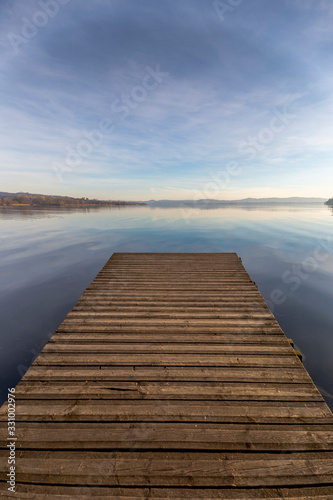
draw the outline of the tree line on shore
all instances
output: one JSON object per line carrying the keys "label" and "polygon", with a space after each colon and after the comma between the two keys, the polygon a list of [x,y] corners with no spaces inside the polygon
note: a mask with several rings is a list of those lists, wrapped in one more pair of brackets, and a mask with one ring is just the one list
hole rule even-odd
{"label": "tree line on shore", "polygon": [[142,203],[119,201],[106,201],[94,199],[66,197],[58,196],[41,195],[19,194],[1,197],[0,199],[0,206],[32,206],[41,207],[46,206],[69,207],[103,206],[141,205]]}

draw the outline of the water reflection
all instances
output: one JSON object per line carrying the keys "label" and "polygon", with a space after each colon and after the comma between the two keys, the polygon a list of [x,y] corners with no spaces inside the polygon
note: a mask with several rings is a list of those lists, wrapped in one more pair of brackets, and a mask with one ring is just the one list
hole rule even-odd
{"label": "water reflection", "polygon": [[333,241],[332,208],[324,205],[305,206],[276,206],[216,207],[209,210],[174,208],[124,207],[57,209],[6,208],[0,210],[0,262],[1,358],[2,397],[8,387],[16,384],[25,370],[113,252],[237,252],[279,321],[287,336],[293,339],[304,355],[305,365],[332,408],[333,388],[333,286]]}
{"label": "water reflection", "polygon": [[114,211],[123,209],[124,207],[119,206],[109,207],[100,207],[96,206],[88,207],[75,207],[71,208],[65,207],[48,207],[50,208],[24,206],[20,207],[14,206],[16,207],[0,207],[0,218],[4,220],[31,219],[30,218],[36,219],[56,217],[60,217],[63,215],[77,213],[85,214],[90,213],[94,213],[107,210]]}

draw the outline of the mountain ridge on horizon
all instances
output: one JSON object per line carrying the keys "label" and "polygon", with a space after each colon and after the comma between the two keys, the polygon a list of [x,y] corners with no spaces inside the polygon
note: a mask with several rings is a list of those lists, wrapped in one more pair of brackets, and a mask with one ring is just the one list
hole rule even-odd
{"label": "mountain ridge on horizon", "polygon": [[236,200],[228,200],[206,199],[190,200],[192,199],[184,200],[150,200],[144,202],[149,206],[178,206],[180,205],[189,206],[206,204],[211,205],[213,204],[218,205],[237,205],[246,204],[250,205],[261,204],[291,204],[314,203],[321,203],[325,204],[327,200],[326,198],[314,197],[288,197],[284,198],[280,197],[260,198],[252,198],[247,198]]}

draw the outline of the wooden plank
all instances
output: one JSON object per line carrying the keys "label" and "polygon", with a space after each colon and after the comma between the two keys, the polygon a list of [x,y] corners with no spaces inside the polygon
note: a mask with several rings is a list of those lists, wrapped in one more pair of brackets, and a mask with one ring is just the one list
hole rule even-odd
{"label": "wooden plank", "polygon": [[80,344],[89,343],[89,345],[97,345],[102,343],[111,344],[118,343],[127,344],[131,346],[137,343],[148,343],[152,344],[159,343],[167,344],[172,343],[198,344],[213,345],[217,344],[242,345],[264,345],[286,345],[287,341],[284,335],[268,334],[263,333],[258,335],[254,334],[226,334],[184,333],[168,333],[167,335],[162,331],[157,331],[153,333],[139,333],[115,332],[109,331],[100,333],[88,332],[72,332],[62,333],[58,332],[53,335],[48,344],[68,343],[69,344]]}
{"label": "wooden plank", "polygon": [[[185,328],[200,327],[204,331],[210,328],[216,331],[223,331],[222,328],[230,330],[237,330],[242,333],[246,327],[252,328],[252,331],[260,329],[260,327],[268,329],[275,326],[271,319],[261,319],[225,320],[222,321],[205,319],[198,320],[184,319],[172,319],[172,322],[166,318],[166,319],[151,318],[115,319],[111,321],[71,321],[69,316],[58,329],[58,331],[66,331],[65,329],[71,328],[73,330],[79,328],[85,329],[89,328],[98,331],[104,329],[117,328],[123,326],[129,329],[142,327],[143,328],[152,327],[156,329],[165,327],[166,331],[176,327]],[[278,333],[281,330],[277,329]]]}
{"label": "wooden plank", "polygon": [[236,320],[237,324],[241,320],[245,320],[248,322],[254,320],[272,320],[271,315],[266,312],[252,312],[250,313],[244,310],[225,313],[199,311],[195,313],[174,311],[174,313],[161,311],[130,311],[96,312],[92,310],[89,310],[84,312],[76,311],[71,312],[67,322],[74,323],[74,322],[86,324],[90,322],[99,324],[108,323],[114,319],[118,321],[122,319],[126,320],[134,318],[137,321],[143,319],[166,319],[179,320],[177,319],[194,321],[203,320],[221,320],[222,323],[229,320]]}
{"label": "wooden plank", "polygon": [[178,323],[177,325],[169,324],[163,325],[163,330],[153,322],[148,322],[140,324],[134,323],[120,323],[107,326],[102,326],[94,324],[90,325],[67,325],[67,323],[62,323],[57,330],[58,333],[68,333],[103,332],[128,332],[132,333],[153,332],[159,331],[164,334],[175,333],[183,333],[190,334],[203,333],[222,334],[226,333],[235,334],[258,334],[256,333],[275,335],[273,334],[281,335],[281,330],[279,326],[273,325],[246,325],[226,325],[224,326],[203,324],[201,325],[194,325],[186,323]]}
{"label": "wooden plank", "polygon": [[256,311],[267,311],[267,306],[254,301],[250,298],[242,303],[236,299],[227,301],[215,300],[200,303],[196,300],[189,300],[177,301],[175,300],[165,301],[142,297],[141,300],[139,298],[133,299],[128,298],[124,303],[123,298],[115,297],[111,299],[103,298],[99,298],[95,296],[90,296],[89,298],[81,299],[72,310],[74,311],[86,311],[92,309],[98,311],[110,311],[110,308],[118,311],[135,309],[152,310],[158,310],[165,311],[178,310],[184,312],[193,310],[198,311],[215,311],[232,312],[240,310],[245,311],[249,310]]}
{"label": "wooden plank", "polygon": [[248,383],[255,383],[264,381],[268,383],[307,383],[312,382],[308,374],[301,366],[281,369],[274,367],[265,368],[259,367],[254,368],[228,367],[176,367],[142,366],[84,367],[76,366],[70,367],[62,366],[55,366],[49,367],[45,365],[40,366],[34,365],[28,370],[21,383],[32,381],[85,381],[89,380],[104,381],[155,381],[208,381],[229,382],[238,382],[243,383],[245,379]]}
{"label": "wooden plank", "polygon": [[[333,450],[333,426],[318,426],[314,425],[292,426],[265,426],[221,424],[205,424],[181,423],[175,424],[142,422],[133,424],[124,422],[110,423],[80,423],[76,422],[62,423],[47,422],[49,423],[20,423],[17,430],[17,449],[41,449],[45,450],[60,449],[80,449],[83,445],[86,450],[150,450],[166,449],[171,450],[257,451],[296,451]],[[7,429],[3,424],[0,428],[0,443],[6,443]]]}
{"label": "wooden plank", "polygon": [[174,315],[177,317],[165,316],[156,317],[146,314],[137,314],[132,318],[128,316],[117,313],[108,317],[90,317],[84,318],[79,316],[76,320],[74,314],[67,317],[63,324],[76,326],[80,324],[85,325],[92,323],[98,325],[117,325],[117,323],[130,325],[135,322],[137,324],[150,322],[160,326],[182,325],[187,322],[193,325],[202,326],[208,325],[213,326],[243,327],[250,326],[254,327],[267,326],[274,326],[274,320],[268,315],[255,314],[249,315],[245,314],[243,316],[232,315],[224,317],[221,315],[206,315],[192,317],[192,315]]}
{"label": "wooden plank", "polygon": [[193,278],[189,279],[180,277],[171,281],[169,277],[152,279],[142,276],[142,278],[130,279],[116,277],[112,278],[100,278],[95,280],[89,287],[99,288],[103,289],[104,287],[108,288],[118,284],[120,285],[124,284],[136,288],[146,287],[149,291],[149,287],[156,288],[172,288],[176,287],[185,288],[212,288],[218,287],[220,291],[222,289],[236,289],[234,290],[250,289],[254,287],[253,282],[249,279],[234,279],[230,277],[228,278],[222,276],[218,279],[207,279],[207,276],[203,279]]}
{"label": "wooden plank", "polygon": [[[281,489],[273,488],[265,488],[259,491],[254,491],[250,489],[219,489],[182,488],[180,491],[178,488],[137,488],[107,487],[90,486],[88,487],[80,486],[76,487],[52,485],[34,485],[34,497],[30,496],[31,486],[22,483],[19,486],[21,498],[24,499],[44,500],[46,498],[52,498],[52,494],[57,496],[55,498],[63,500],[70,500],[76,495],[82,500],[86,500],[96,497],[100,499],[148,500],[159,500],[164,499],[181,500],[185,499],[196,500],[228,499],[237,500],[251,499],[255,498],[277,500],[283,498],[293,500],[324,500],[331,499],[332,489],[328,487],[304,488]],[[0,497],[2,497],[1,490]]]}
{"label": "wooden plank", "polygon": [[186,308],[184,307],[200,309],[213,309],[217,308],[223,310],[229,309],[233,310],[239,308],[247,308],[264,310],[268,310],[267,306],[261,302],[257,301],[251,296],[246,297],[246,300],[241,301],[238,296],[228,297],[228,299],[222,300],[222,298],[213,297],[209,300],[205,300],[199,301],[197,297],[184,297],[178,301],[174,299],[165,297],[164,300],[160,297],[140,296],[134,296],[131,300],[129,296],[125,303],[121,298],[115,297],[108,301],[106,298],[99,298],[97,294],[94,294],[80,299],[77,303],[74,309],[84,306],[98,306],[107,308],[111,306],[122,308],[135,307],[172,308]]}
{"label": "wooden plank", "polygon": [[117,272],[110,274],[101,274],[90,284],[92,285],[113,282],[115,281],[127,283],[149,283],[156,284],[160,282],[170,285],[173,282],[180,284],[214,284],[222,285],[224,287],[232,286],[236,284],[240,287],[257,289],[255,282],[250,277],[247,273],[243,273],[241,270],[237,269],[222,273],[217,271],[209,273],[207,272],[195,272],[191,273],[187,272],[184,273],[179,271],[174,272],[170,269],[165,269],[163,272],[142,270],[142,272],[134,272],[130,269],[121,272]]}
{"label": "wooden plank", "polygon": [[[228,294],[231,292],[236,292],[240,297],[242,293],[249,291],[253,291],[253,284],[249,282],[241,285],[236,283],[222,286],[218,283],[215,282],[211,284],[204,282],[199,283],[195,285],[188,284],[183,282],[177,285],[169,283],[161,285],[156,282],[156,285],[144,283],[140,284],[132,284],[120,283],[119,286],[126,290],[126,288],[132,292],[137,292],[151,294],[157,292],[165,293],[169,291],[176,292],[198,292],[196,293],[216,292],[223,296],[223,293]],[[109,287],[107,283],[104,284],[93,284],[88,287],[87,290],[92,291],[98,290],[98,293],[111,290],[114,284],[111,282]]]}
{"label": "wooden plank", "polygon": [[131,305],[142,306],[141,304],[174,306],[183,305],[192,305],[197,307],[232,306],[237,306],[242,305],[258,307],[267,307],[262,301],[261,297],[256,292],[248,293],[243,296],[235,294],[231,294],[227,296],[222,296],[219,294],[209,294],[202,296],[189,294],[178,296],[173,293],[168,294],[150,295],[127,294],[127,300],[125,304],[122,297],[116,297],[112,295],[109,300],[107,295],[111,295],[111,290],[100,294],[96,293],[91,293],[85,292],[83,296],[78,300],[77,305],[93,303],[101,304],[106,306],[115,305],[126,307],[127,304]]}
{"label": "wooden plank", "polygon": [[308,401],[324,401],[312,383],[304,384],[267,384],[263,382],[255,384],[243,383],[199,382],[127,382],[107,383],[99,381],[81,383],[73,380],[70,384],[49,382],[34,382],[30,381],[21,383],[16,393],[16,398],[21,402],[26,399],[76,399],[99,400],[106,399],[110,400],[123,399],[151,399],[202,400],[247,400],[251,397],[251,400]]}
{"label": "wooden plank", "polygon": [[[55,484],[49,485],[33,485],[33,494],[31,484],[18,483],[18,488],[20,492],[20,500],[45,500],[45,498],[54,498],[62,500],[71,500],[76,497],[82,500],[92,500],[90,498],[122,500],[164,500],[168,499],[177,500],[211,500],[215,499],[232,500],[266,499],[275,500],[287,499],[290,500],[332,500],[333,492],[333,487],[327,486],[321,486],[300,488],[296,487],[288,488],[271,488],[263,487],[258,489],[246,488],[220,488],[216,489],[191,487],[189,488],[171,488],[167,487],[163,488],[145,487],[139,488],[133,487],[129,488],[123,487],[75,486],[60,486]],[[0,498],[4,497],[8,498],[7,492],[0,489]]]}
{"label": "wooden plank", "polygon": [[170,366],[241,366],[254,367],[258,366],[263,367],[288,367],[297,366],[300,362],[298,358],[295,354],[287,354],[283,356],[262,354],[255,355],[251,354],[228,355],[175,353],[175,354],[164,353],[154,354],[148,352],[143,354],[140,353],[126,354],[83,353],[69,353],[43,352],[38,357],[33,365],[78,365],[113,366],[117,365],[122,366],[126,365]]}
{"label": "wooden plank", "polygon": [[[246,306],[238,307],[225,307],[221,306],[211,307],[183,307],[179,305],[170,307],[164,306],[145,306],[141,303],[140,313],[149,313],[162,314],[164,315],[172,313],[178,314],[193,314],[195,318],[198,315],[207,315],[213,313],[213,315],[219,314],[228,317],[239,317],[239,315],[244,315],[248,313],[250,317],[255,314],[266,317],[267,315],[272,316],[267,309],[263,307]],[[76,306],[71,313],[71,318],[76,317],[93,316],[110,317],[112,313],[110,313],[110,305],[102,306],[84,304],[84,306]],[[121,306],[113,304],[112,307],[113,314],[117,313],[126,314],[138,313],[138,306],[129,306],[128,304]]]}
{"label": "wooden plank", "polygon": [[[202,297],[204,301],[209,299],[225,301],[232,300],[241,300],[242,298],[250,300],[258,299],[258,292],[257,288],[249,288],[249,287],[241,291],[237,288],[233,290],[229,290],[225,291],[220,288],[216,290],[207,290],[203,297],[201,292],[196,290],[186,291],[181,295],[180,300],[198,299]],[[135,291],[129,287],[125,290],[119,286],[116,293],[120,297],[125,296],[128,298],[133,297],[131,298],[146,300],[163,299],[172,300],[176,300],[179,296],[178,292],[168,291],[167,296],[162,289],[159,293],[155,290],[153,294],[148,291],[144,293]],[[102,297],[114,297],[115,293],[113,289],[97,289],[92,291],[87,289],[86,290],[83,297],[88,299]]]}
{"label": "wooden plank", "polygon": [[[321,402],[281,402],[251,401],[251,405],[246,401],[213,401],[209,400],[180,402],[182,401],[161,400],[157,402],[152,400],[134,400],[118,401],[91,400],[87,401],[73,400],[38,400],[38,404],[34,401],[25,400],[18,403],[16,415],[17,421],[38,421],[42,422],[53,421],[92,421],[96,422],[127,421],[137,422],[142,421],[197,422],[241,423],[316,424],[332,424],[332,415],[325,403]],[[0,411],[0,421],[7,421],[6,404]]]}
{"label": "wooden plank", "polygon": [[98,353],[122,353],[127,354],[128,352],[135,353],[156,354],[160,353],[169,354],[179,353],[194,354],[207,354],[222,355],[231,354],[235,355],[239,354],[254,355],[265,354],[269,355],[290,356],[295,356],[295,352],[291,346],[286,341],[285,345],[269,345],[263,344],[253,345],[249,344],[233,345],[226,344],[208,345],[203,343],[199,344],[189,343],[170,343],[165,344],[162,342],[158,343],[139,343],[130,345],[121,343],[105,344],[97,344],[91,345],[82,343],[82,344],[77,343],[73,345],[66,343],[57,342],[49,343],[43,348],[43,353],[67,353],[65,354],[89,353],[93,354]]}
{"label": "wooden plank", "polygon": [[[214,452],[210,453],[176,452],[125,452],[95,452],[85,451],[85,459],[82,461],[82,453],[75,451],[64,452],[55,450],[49,451],[17,451],[20,466],[17,476],[18,481],[57,484],[61,475],[62,484],[86,484],[124,486],[162,486],[231,487],[260,487],[263,483],[267,486],[289,486],[320,485],[331,482],[333,471],[333,453],[322,451],[320,458],[316,453],[294,453],[292,458],[278,454],[244,453],[240,454]],[[0,456],[0,479],[5,480],[6,457]]]}

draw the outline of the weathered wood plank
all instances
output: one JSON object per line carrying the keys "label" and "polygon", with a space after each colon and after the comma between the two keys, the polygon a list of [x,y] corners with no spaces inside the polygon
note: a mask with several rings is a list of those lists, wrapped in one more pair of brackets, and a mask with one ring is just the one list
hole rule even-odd
{"label": "weathered wood plank", "polygon": [[49,343],[43,348],[43,353],[66,353],[70,354],[85,353],[105,353],[134,353],[155,354],[159,353],[170,354],[178,353],[195,354],[208,354],[221,355],[230,354],[235,355],[239,354],[254,355],[262,354],[284,356],[295,356],[295,352],[291,346],[286,341],[285,345],[272,345],[260,344],[256,345],[246,344],[236,344],[232,345],[226,344],[220,344],[212,345],[208,344],[178,343],[140,343],[130,345],[121,343],[105,344],[95,344],[91,345],[82,343],[82,344],[77,343],[73,345],[66,343],[57,342]]}
{"label": "weathered wood plank", "polygon": [[172,280],[172,284],[169,277],[152,279],[142,277],[142,279],[130,279],[108,278],[100,278],[95,280],[89,287],[100,288],[123,284],[128,285],[134,288],[146,287],[159,288],[179,287],[194,288],[194,289],[203,287],[207,288],[214,287],[221,287],[227,289],[231,288],[235,289],[252,288],[253,282],[249,279],[233,279],[229,278],[212,279],[210,280],[206,277],[203,279],[194,278],[185,280],[181,278]]}
{"label": "weathered wood plank", "polygon": [[[189,488],[162,488],[146,487],[138,488],[134,487],[128,488],[119,487],[79,486],[39,485],[34,484],[32,494],[32,486],[28,484],[19,483],[18,488],[20,492],[20,499],[37,500],[45,500],[45,498],[55,498],[61,500],[71,500],[76,497],[82,500],[91,500],[91,498],[121,500],[164,500],[168,499],[177,500],[212,500],[216,499],[231,500],[239,500],[262,499],[279,500],[283,499],[294,500],[332,500],[333,492],[333,486],[321,486],[300,488],[296,487],[290,488],[269,488],[263,487],[258,489],[246,488],[220,488],[216,489],[191,487]],[[9,498],[6,491],[0,489],[0,497],[4,497]]]}
{"label": "weathered wood plank", "polygon": [[92,380],[101,381],[129,381],[133,380],[138,381],[205,381],[234,382],[243,383],[245,379],[249,383],[265,382],[274,383],[307,383],[312,382],[309,376],[302,366],[281,369],[274,367],[265,368],[259,367],[254,368],[228,367],[188,367],[132,366],[95,367],[69,366],[55,366],[49,367],[46,365],[39,366],[33,365],[24,377],[22,384],[26,381],[46,381],[50,380],[61,381],[67,380],[74,381],[88,381]]}
{"label": "weathered wood plank", "polygon": [[[294,453],[292,457],[275,454],[246,453],[240,454],[227,453],[157,452],[95,452],[85,451],[84,461],[80,452],[72,451],[64,452],[55,450],[49,451],[38,451],[18,451],[17,455],[20,465],[17,476],[18,481],[52,483],[58,484],[60,475],[63,484],[85,484],[127,486],[174,486],[221,487],[226,486],[240,487],[281,486],[320,485],[331,482],[333,471],[333,453],[322,452],[319,458],[318,454],[306,453]],[[1,455],[0,462],[0,479],[5,480],[5,459]]]}
{"label": "weathered wood plank", "polygon": [[144,300],[135,300],[127,299],[125,302],[122,298],[115,297],[111,300],[106,300],[95,298],[78,302],[71,312],[86,312],[90,311],[103,312],[110,312],[110,309],[121,312],[123,311],[127,312],[140,310],[145,311],[156,311],[165,312],[176,311],[184,313],[193,312],[217,312],[230,313],[238,312],[242,313],[247,312],[268,312],[268,308],[256,303],[252,301],[241,303],[238,301],[221,303],[221,301],[216,301],[212,303],[207,302],[200,305],[197,301],[185,301],[176,303],[171,301],[169,302],[164,302]]}
{"label": "weathered wood plank", "polygon": [[[119,299],[122,297],[131,298],[137,300],[159,300],[163,299],[172,300],[177,300],[179,294],[170,290],[166,296],[162,289],[159,293],[155,290],[153,294],[148,291],[144,293],[132,290],[130,286],[126,289],[118,287],[116,291],[108,289],[104,290],[95,289],[94,291],[86,290],[83,297],[87,299],[96,299],[106,297],[110,297],[113,299],[116,294]],[[191,300],[189,299],[197,300],[202,297],[204,301],[209,299],[225,301],[234,300],[238,301],[244,299],[251,300],[258,299],[258,290],[252,287],[243,291],[235,290],[228,290],[227,293],[219,288],[218,290],[212,291],[210,288],[203,296],[201,292],[196,290],[186,291],[180,295],[180,300]]]}
{"label": "weathered wood plank", "polygon": [[[178,450],[250,451],[307,451],[324,450],[333,451],[333,426],[277,426],[266,426],[219,424],[202,424],[180,423],[176,424],[140,422],[135,424],[122,422],[112,423],[81,423],[75,422],[63,423],[29,423],[20,423],[17,430],[17,449],[68,449],[105,450],[109,451],[118,449],[129,450],[157,450],[161,449]],[[0,443],[5,446],[7,431],[6,425],[1,425],[0,430]]]}
{"label": "weathered wood plank", "polygon": [[[228,294],[233,291],[236,292],[240,297],[243,292],[249,291],[253,291],[253,284],[251,283],[239,285],[238,283],[222,286],[217,283],[208,284],[205,282],[200,283],[202,284],[193,285],[182,282],[178,285],[167,284],[159,285],[152,285],[144,283],[135,285],[131,284],[121,283],[117,285],[125,290],[131,290],[131,292],[144,293],[151,294],[157,292],[165,293],[169,291],[186,292],[196,292],[200,293],[213,292],[217,292],[220,296],[224,294]],[[93,291],[97,290],[99,293],[105,291],[112,291],[112,289],[115,284],[105,284],[90,285],[86,290]]]}
{"label": "weathered wood plank", "polygon": [[[22,401],[17,406],[16,421],[38,421],[42,422],[51,421],[92,421],[96,422],[117,421],[149,421],[196,422],[247,423],[312,424],[332,424],[332,415],[324,402],[281,402],[251,401],[251,405],[246,401],[225,401],[221,402],[208,400],[186,402],[167,400],[146,400],[110,401],[98,400],[81,401],[75,400],[38,400],[38,404],[33,400]],[[6,404],[0,410],[0,421],[7,421]]]}
{"label": "weathered wood plank", "polygon": [[260,355],[248,354],[231,355],[223,354],[194,354],[180,353],[170,354],[171,353],[156,354],[151,353],[115,354],[71,353],[43,352],[38,357],[33,365],[80,365],[111,366],[120,365],[177,366],[241,366],[254,367],[258,366],[263,367],[288,367],[297,366],[300,362],[297,356],[292,353],[281,356],[264,354]]}
{"label": "weathered wood plank", "polygon": [[88,325],[81,325],[75,324],[69,325],[65,322],[60,325],[57,331],[61,333],[69,332],[73,333],[78,332],[119,332],[124,331],[133,333],[138,332],[155,332],[158,330],[166,334],[178,332],[191,334],[200,333],[221,333],[242,334],[246,333],[250,334],[265,333],[281,335],[281,330],[279,326],[272,323],[257,325],[249,324],[245,326],[241,325],[231,324],[222,326],[218,324],[211,325],[206,322],[199,325],[182,322],[175,324],[170,322],[163,324],[163,331],[160,325],[152,321],[150,322],[146,321],[141,323],[131,322],[118,323],[114,322],[108,326],[104,326],[94,324]]}
{"label": "weathered wood plank", "polygon": [[248,383],[194,382],[125,382],[109,383],[98,381],[84,383],[75,381],[69,383],[35,382],[29,381],[21,383],[16,393],[17,401],[21,402],[26,399],[74,399],[99,400],[106,399],[110,400],[123,399],[153,399],[204,400],[246,400],[250,398],[254,400],[305,401],[324,401],[312,383],[304,384],[268,384],[263,382],[259,384]]}
{"label": "weathered wood plank", "polygon": [[221,323],[236,321],[237,324],[243,321],[249,322],[261,320],[270,320],[272,319],[270,314],[263,312],[257,312],[247,313],[246,311],[240,312],[232,312],[225,314],[216,312],[208,313],[203,312],[191,313],[174,312],[152,311],[144,311],[140,312],[136,311],[128,311],[101,312],[91,310],[84,312],[79,312],[73,311],[67,319],[66,322],[71,324],[75,323],[90,324],[88,323],[105,324],[111,323],[114,320],[118,321],[121,320],[130,320],[134,318],[136,321],[145,320],[157,319],[162,321],[166,319],[179,320],[188,320],[192,322],[195,322],[203,320],[221,320]]}
{"label": "weathered wood plank", "polygon": [[[247,314],[251,317],[254,315],[260,317],[272,317],[267,308],[250,306],[228,307],[223,307],[219,306],[213,307],[183,307],[179,305],[176,307],[145,306],[141,304],[139,311],[142,314],[151,313],[163,315],[168,315],[172,313],[176,315],[186,315],[193,314],[193,317],[205,315],[223,315],[226,317],[238,317]],[[84,306],[76,306],[71,313],[71,318],[76,317],[93,316],[110,317],[116,313],[121,313],[121,315],[138,314],[138,306],[130,306],[126,304],[122,306],[113,304],[112,309],[112,314],[110,311],[110,306],[97,306],[85,304]]]}
{"label": "weathered wood plank", "polygon": [[[118,328],[122,326],[128,329],[137,328],[135,329],[153,327],[154,329],[161,328],[171,331],[175,327],[185,328],[189,329],[195,327],[200,327],[202,331],[206,331],[210,328],[218,332],[224,327],[224,331],[229,330],[237,330],[241,333],[244,332],[244,328],[248,327],[258,331],[260,327],[268,329],[274,328],[274,322],[269,319],[251,319],[224,320],[220,322],[217,320],[202,319],[198,320],[185,319],[172,319],[172,323],[169,319],[148,318],[136,318],[128,319],[124,318],[107,321],[86,320],[82,321],[71,321],[70,315],[57,330],[64,331],[69,328],[75,331],[78,331],[74,329],[92,329],[98,331],[105,329],[111,329]],[[278,328],[276,331],[281,332]]]}
{"label": "weathered wood plank", "polygon": [[137,343],[149,343],[153,344],[158,343],[169,344],[169,343],[202,344],[208,345],[223,344],[233,345],[238,344],[245,345],[249,344],[254,345],[260,344],[269,345],[284,345],[288,342],[283,334],[277,335],[273,335],[263,333],[258,335],[254,334],[221,334],[211,333],[207,334],[197,333],[168,333],[167,335],[162,331],[157,331],[154,333],[139,333],[115,332],[109,331],[100,333],[88,332],[72,332],[62,333],[58,332],[53,335],[48,344],[68,343],[69,344],[80,344],[89,343],[89,345],[97,345],[103,343],[111,344],[118,343],[127,344],[131,346]]}
{"label": "weathered wood plank", "polygon": [[[217,308],[225,309],[229,308],[232,310],[250,307],[254,309],[271,312],[265,304],[256,302],[256,296],[249,288],[249,292],[237,292],[229,289],[226,291],[221,290],[203,293],[206,300],[199,302],[201,290],[197,290],[192,288],[188,291],[184,290],[182,294],[182,300],[175,304],[176,300],[176,292],[172,292],[171,296],[163,294],[162,290],[152,290],[148,289],[142,290],[137,290],[131,285],[113,283],[108,287],[100,287],[93,291],[89,290],[77,304],[78,307],[82,304],[96,303],[102,305],[107,305],[111,303],[120,307],[127,308],[127,303],[150,307],[179,307],[187,307],[200,309]],[[127,302],[121,301],[126,296]],[[244,295],[244,301],[241,300]]]}

